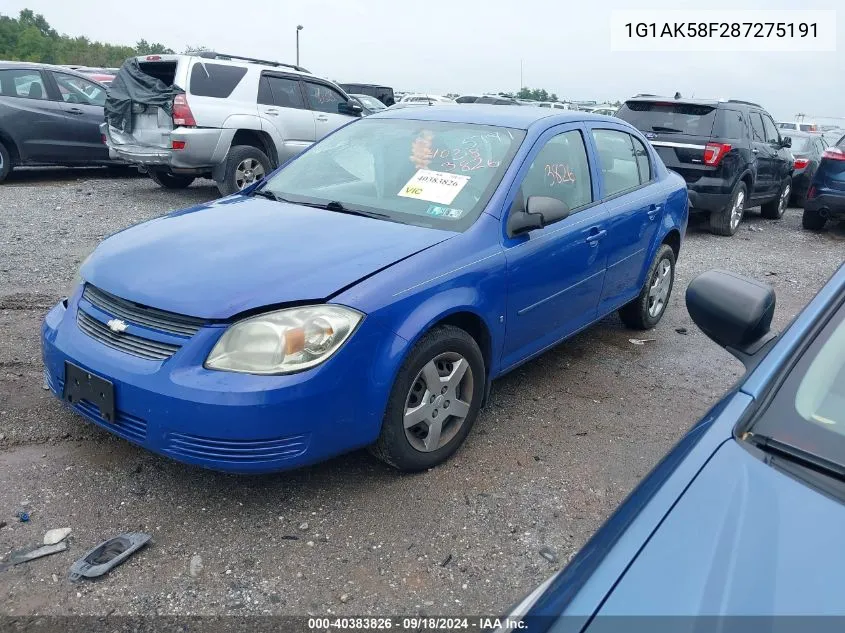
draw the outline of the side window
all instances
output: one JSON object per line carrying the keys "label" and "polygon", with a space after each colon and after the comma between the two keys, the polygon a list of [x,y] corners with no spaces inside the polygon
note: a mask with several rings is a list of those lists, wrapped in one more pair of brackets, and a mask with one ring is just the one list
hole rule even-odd
{"label": "side window", "polygon": [[47,92],[40,72],[33,70],[25,70],[9,69],[7,70],[0,70],[0,95],[10,97],[18,97],[34,99],[47,99]]}
{"label": "side window", "polygon": [[741,139],[746,138],[746,125],[741,112],[736,110],[724,109],[719,109],[717,119],[717,127],[714,133],[726,139]]}
{"label": "side window", "polygon": [[760,113],[755,112],[751,112],[749,116],[751,124],[752,140],[756,142],[766,142],[766,138],[763,124]]}
{"label": "side window", "polygon": [[197,62],[193,66],[190,79],[189,90],[192,95],[207,97],[228,98],[245,75],[247,71],[245,67],[208,63]]}
{"label": "side window", "polygon": [[90,81],[74,76],[62,73],[54,72],[53,75],[57,83],[62,100],[66,103],[100,106],[105,105],[106,95],[106,90],[102,87]]}
{"label": "side window", "polygon": [[650,161],[648,153],[644,145],[638,138],[631,136],[634,148],[634,153],[638,167],[640,184],[644,184],[650,181],[652,177],[652,173]]}
{"label": "side window", "polygon": [[318,111],[334,114],[341,113],[341,107],[345,105],[348,101],[340,93],[326,85],[305,81],[307,97],[312,109]]}
{"label": "side window", "polygon": [[573,211],[592,202],[591,182],[586,150],[581,133],[577,130],[562,133],[550,139],[540,151],[532,163],[522,183],[521,190],[525,202],[531,196],[545,196],[555,198],[563,202]]}
{"label": "side window", "polygon": [[600,166],[604,182],[604,193],[606,197],[640,186],[640,173],[637,160],[632,142],[634,139],[629,134],[613,130],[601,129],[595,129],[592,133],[597,147]]}
{"label": "side window", "polygon": [[307,109],[304,103],[299,81],[295,79],[273,76],[264,76],[259,87],[259,102],[266,105],[274,105],[280,107],[288,108]]}
{"label": "side window", "polygon": [[772,120],[769,116],[764,115],[762,118],[766,135],[767,141],[774,144],[779,144],[781,139],[777,129]]}

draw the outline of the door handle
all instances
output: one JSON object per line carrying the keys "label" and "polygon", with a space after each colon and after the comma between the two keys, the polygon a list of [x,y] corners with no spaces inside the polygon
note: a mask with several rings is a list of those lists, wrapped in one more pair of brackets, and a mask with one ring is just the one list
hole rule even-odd
{"label": "door handle", "polygon": [[647,213],[648,213],[649,218],[653,220],[660,212],[662,209],[662,205],[651,204]]}
{"label": "door handle", "polygon": [[80,115],[84,114],[82,110],[78,108],[69,108],[68,112],[75,115]]}
{"label": "door handle", "polygon": [[759,150],[756,148],[752,148],[752,153],[757,154],[759,153]]}
{"label": "door handle", "polygon": [[265,109],[265,114],[272,116],[278,116],[279,112],[275,109]]}
{"label": "door handle", "polygon": [[595,246],[602,238],[606,236],[607,231],[603,229],[600,230],[595,227],[592,227],[591,231],[586,240],[591,246]]}
{"label": "door handle", "polygon": [[324,122],[328,121],[328,117],[324,115],[318,115],[316,118],[317,121]]}

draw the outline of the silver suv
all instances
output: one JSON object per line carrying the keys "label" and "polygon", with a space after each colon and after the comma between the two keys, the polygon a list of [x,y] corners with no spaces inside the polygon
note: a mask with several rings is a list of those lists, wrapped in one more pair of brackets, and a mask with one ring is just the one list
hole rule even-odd
{"label": "silver suv", "polygon": [[128,59],[110,87],[106,107],[106,122],[100,127],[111,158],[134,164],[146,171],[155,182],[166,188],[185,188],[198,176],[215,180],[222,195],[237,192],[337,128],[361,115],[362,108],[334,83],[315,77],[302,67],[248,58],[204,52],[196,55],[151,55]]}

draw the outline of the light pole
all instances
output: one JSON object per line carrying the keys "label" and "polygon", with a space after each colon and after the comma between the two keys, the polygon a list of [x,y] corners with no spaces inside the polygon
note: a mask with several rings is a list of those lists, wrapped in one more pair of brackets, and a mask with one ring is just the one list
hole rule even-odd
{"label": "light pole", "polygon": [[300,59],[299,44],[299,34],[303,27],[302,25],[297,25],[296,30],[296,65],[299,66]]}

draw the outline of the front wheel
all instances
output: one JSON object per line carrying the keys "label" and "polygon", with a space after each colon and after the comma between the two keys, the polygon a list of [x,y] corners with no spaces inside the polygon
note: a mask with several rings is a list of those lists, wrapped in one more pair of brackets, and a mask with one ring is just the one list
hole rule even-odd
{"label": "front wheel", "polygon": [[426,334],[412,350],[398,374],[391,391],[379,438],[370,450],[378,458],[399,470],[411,472],[428,469],[445,461],[456,451],[466,438],[478,415],[484,391],[486,377],[483,357],[476,341],[465,330],[452,326],[441,326]]}
{"label": "front wheel", "polygon": [[764,218],[773,219],[779,219],[783,217],[792,193],[791,180],[786,180],[782,185],[779,194],[777,198],[761,206],[761,214]]}
{"label": "front wheel", "polygon": [[12,169],[12,163],[10,153],[3,144],[4,143],[0,142],[0,182],[4,181]]}
{"label": "front wheel", "polygon": [[189,187],[195,180],[195,176],[174,174],[164,171],[155,171],[151,170],[149,173],[150,178],[161,187],[169,189],[183,189]]}
{"label": "front wheel", "polygon": [[624,306],[619,311],[620,318],[629,329],[646,330],[655,327],[665,312],[672,291],[674,280],[675,256],[670,246],[663,244],[658,251],[647,274],[646,283],[637,298]]}

